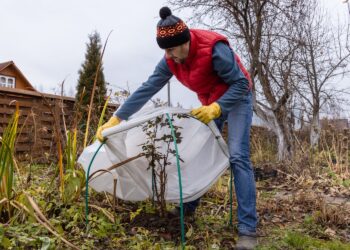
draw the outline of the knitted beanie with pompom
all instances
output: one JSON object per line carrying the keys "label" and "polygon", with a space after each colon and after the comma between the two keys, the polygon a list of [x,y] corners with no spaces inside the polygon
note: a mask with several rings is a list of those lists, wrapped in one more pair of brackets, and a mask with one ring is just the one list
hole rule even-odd
{"label": "knitted beanie with pompom", "polygon": [[161,20],[157,23],[157,36],[156,40],[160,48],[165,49],[175,47],[184,44],[190,40],[190,32],[188,28],[184,22],[179,18],[173,15],[171,11],[168,7],[162,7],[159,12]]}

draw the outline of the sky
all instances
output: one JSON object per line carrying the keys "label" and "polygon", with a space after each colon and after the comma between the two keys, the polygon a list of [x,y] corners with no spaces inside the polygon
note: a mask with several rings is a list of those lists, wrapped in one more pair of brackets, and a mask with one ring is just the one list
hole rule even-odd
{"label": "sky", "polygon": [[[112,32],[107,45],[103,61],[105,79],[113,86],[125,88],[129,85],[131,92],[135,91],[148,77],[153,71],[156,65],[163,55],[163,51],[159,48],[155,40],[156,32],[156,25],[159,20],[158,12],[161,7],[168,4],[162,0],[130,0],[126,1],[108,0],[99,1],[85,0],[62,0],[58,1],[48,0],[1,0],[0,27],[0,62],[13,61],[32,84],[40,91],[51,93],[59,93],[59,85],[65,78],[65,92],[68,96],[74,92],[78,77],[78,72],[85,58],[86,46],[88,35],[95,31],[99,31],[103,44],[111,30]],[[171,97],[173,105],[179,103],[186,109],[200,105],[195,95],[180,84],[173,78],[171,82]],[[346,5],[340,0],[322,0],[335,18],[347,14]],[[174,12],[175,15],[181,17],[184,21],[188,20],[189,12]],[[167,92],[165,88],[155,96],[167,100]]]}

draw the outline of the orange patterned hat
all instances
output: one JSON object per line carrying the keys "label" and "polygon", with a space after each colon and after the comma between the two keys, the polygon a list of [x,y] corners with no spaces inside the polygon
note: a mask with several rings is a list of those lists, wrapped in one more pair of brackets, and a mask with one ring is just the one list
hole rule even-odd
{"label": "orange patterned hat", "polygon": [[173,15],[171,11],[168,7],[162,7],[159,12],[161,19],[157,25],[157,42],[160,48],[164,49],[169,48],[175,47],[184,44],[190,40],[190,33],[188,28],[186,24],[179,18]]}

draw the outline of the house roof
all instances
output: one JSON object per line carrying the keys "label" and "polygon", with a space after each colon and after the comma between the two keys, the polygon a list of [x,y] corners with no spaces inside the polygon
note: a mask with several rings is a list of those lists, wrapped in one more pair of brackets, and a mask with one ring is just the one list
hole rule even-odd
{"label": "house roof", "polygon": [[9,62],[0,63],[0,71],[1,71],[13,63],[13,61],[7,61]]}
{"label": "house roof", "polygon": [[13,66],[18,73],[20,75],[33,91],[37,91],[36,90],[27,79],[24,75],[15,64],[13,61],[9,61],[1,63],[0,64],[0,72],[10,66]]}
{"label": "house roof", "polygon": [[74,101],[76,99],[73,97],[61,96],[52,94],[37,92],[39,91],[32,91],[21,89],[10,88],[4,87],[0,87],[0,93],[7,93],[16,94],[20,94],[28,96],[33,96],[49,98],[57,99],[61,99],[70,101]]}

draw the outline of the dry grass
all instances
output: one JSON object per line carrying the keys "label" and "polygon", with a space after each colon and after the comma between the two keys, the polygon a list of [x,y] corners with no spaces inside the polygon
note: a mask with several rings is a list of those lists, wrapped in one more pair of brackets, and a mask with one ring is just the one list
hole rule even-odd
{"label": "dry grass", "polygon": [[324,173],[330,172],[345,179],[350,179],[350,173],[349,169],[350,161],[350,144],[349,142],[350,130],[346,129],[341,131],[329,126],[326,130],[322,130],[320,140],[318,147],[312,148],[308,141],[308,135],[303,131],[299,131],[295,137],[295,150],[293,158],[289,161],[281,162],[277,162],[276,155],[276,137],[266,129],[255,127],[252,128],[251,137],[251,159],[254,166],[275,165],[276,168],[287,173],[296,173],[300,175],[315,177],[323,174]]}

